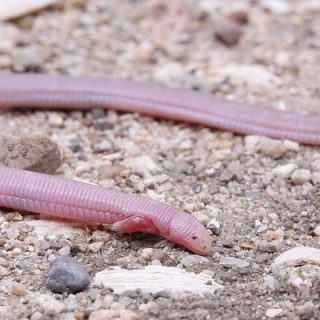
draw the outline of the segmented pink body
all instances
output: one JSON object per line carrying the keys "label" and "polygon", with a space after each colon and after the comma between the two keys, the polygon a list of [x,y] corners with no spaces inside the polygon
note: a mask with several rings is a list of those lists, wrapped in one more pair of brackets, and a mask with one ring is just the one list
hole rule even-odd
{"label": "segmented pink body", "polygon": [[220,98],[207,94],[188,90],[174,89],[152,84],[134,83],[129,81],[101,78],[57,76],[26,74],[0,75],[0,107],[22,107],[88,109],[95,107],[110,108],[121,111],[136,112],[153,116],[196,123],[244,134],[253,134],[293,140],[307,144],[320,145],[320,115],[307,115],[281,111],[270,108],[258,108]]}
{"label": "segmented pink body", "polygon": [[58,217],[65,217],[79,221],[113,224],[115,231],[126,232],[141,231],[153,234],[158,234],[199,254],[207,254],[211,246],[211,240],[207,230],[198,220],[176,208],[156,200],[140,197],[135,195],[112,191],[95,185],[67,179],[60,177],[0,166],[0,206],[45,214]]}

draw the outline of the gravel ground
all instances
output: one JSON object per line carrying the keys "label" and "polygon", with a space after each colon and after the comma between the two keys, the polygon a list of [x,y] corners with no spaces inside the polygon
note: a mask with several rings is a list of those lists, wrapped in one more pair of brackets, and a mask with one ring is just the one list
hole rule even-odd
{"label": "gravel ground", "polygon": [[[212,227],[214,242],[213,250],[205,260],[195,256],[184,263],[190,253],[158,237],[138,234],[120,235],[104,232],[100,226],[83,227],[72,235],[40,238],[31,223],[40,222],[39,217],[7,211],[0,217],[0,318],[7,319],[196,319],[320,319],[320,267],[318,262],[273,271],[271,265],[276,257],[287,250],[302,245],[320,249],[320,148],[300,145],[289,141],[278,141],[254,136],[244,137],[199,126],[160,120],[137,115],[94,110],[90,112],[61,112],[17,111],[0,114],[0,131],[14,135],[46,135],[59,146],[63,156],[63,164],[58,170],[58,174],[161,200],[180,207]],[[105,75],[143,81],[149,81],[209,92],[235,100],[300,112],[320,112],[320,6],[318,1],[271,0],[251,1],[228,1],[227,5],[215,0],[171,1],[151,0],[95,1],[73,0],[54,5],[35,14],[0,24],[0,71],[84,75]],[[109,289],[91,284],[78,294],[52,293],[47,287],[47,277],[51,262],[58,256],[72,255],[83,265],[91,277],[110,266],[117,266],[127,269],[140,268],[152,264],[182,268],[189,272],[204,272],[225,287],[212,294],[176,294],[165,291],[157,294],[134,290],[118,294]]]}

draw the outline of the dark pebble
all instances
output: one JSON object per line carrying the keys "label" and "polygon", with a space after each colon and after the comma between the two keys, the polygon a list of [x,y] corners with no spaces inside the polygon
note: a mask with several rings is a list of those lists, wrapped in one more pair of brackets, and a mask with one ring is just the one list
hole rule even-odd
{"label": "dark pebble", "polygon": [[48,281],[47,286],[50,291],[57,293],[75,293],[80,291],[84,289],[88,285],[90,281],[90,277],[89,275],[82,265],[73,258],[66,256],[61,256],[54,260],[52,265],[48,273]]}
{"label": "dark pebble", "polygon": [[230,20],[239,24],[244,24],[248,23],[248,13],[246,11],[242,10],[236,10],[238,11],[234,11],[229,14],[228,17]]}
{"label": "dark pebble", "polygon": [[97,119],[102,118],[105,116],[105,111],[103,109],[99,108],[96,108],[91,111],[93,119]]}
{"label": "dark pebble", "polygon": [[72,247],[71,245],[70,252],[72,256],[73,256],[77,255],[80,251],[80,247],[77,245],[73,245]]}
{"label": "dark pebble", "polygon": [[114,128],[114,125],[112,123],[108,122],[97,122],[95,123],[94,124],[94,128],[97,130],[103,131],[106,130],[110,130]]}
{"label": "dark pebble", "polygon": [[242,28],[238,23],[230,22],[232,21],[227,21],[219,25],[218,25],[214,34],[215,38],[224,44],[228,46],[232,46],[238,44],[239,40],[242,35]]}

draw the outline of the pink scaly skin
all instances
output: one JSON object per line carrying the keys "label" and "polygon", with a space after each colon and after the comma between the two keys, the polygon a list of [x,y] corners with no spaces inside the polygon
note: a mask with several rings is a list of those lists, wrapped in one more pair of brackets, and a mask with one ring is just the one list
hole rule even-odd
{"label": "pink scaly skin", "polygon": [[100,78],[22,74],[12,75],[0,74],[0,108],[22,107],[36,108],[75,109],[108,108],[120,111],[133,112],[169,119],[194,123],[199,123],[207,126],[236,132],[242,134],[252,134],[266,136],[279,139],[288,139],[311,145],[320,145],[320,116],[285,112],[269,108],[254,107],[243,103],[239,103],[199,92],[164,87],[159,85],[138,83],[123,80]]}
{"label": "pink scaly skin", "polygon": [[65,217],[79,221],[108,224],[112,224],[111,230],[126,233],[141,231],[147,233],[160,235],[175,243],[179,244],[200,255],[205,255],[210,251],[212,240],[207,229],[196,219],[176,208],[155,200],[139,197],[135,195],[112,191],[95,185],[43,174],[0,166],[0,207],[5,207],[39,213],[57,217]]}

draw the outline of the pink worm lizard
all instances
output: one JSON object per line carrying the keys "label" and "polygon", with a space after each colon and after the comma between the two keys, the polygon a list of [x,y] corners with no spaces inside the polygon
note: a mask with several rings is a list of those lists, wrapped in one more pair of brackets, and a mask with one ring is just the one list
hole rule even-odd
{"label": "pink worm lizard", "polygon": [[[18,75],[0,75],[0,109],[23,107],[37,108],[88,109],[96,107],[111,108],[119,111],[134,112],[169,119],[202,124],[212,127],[233,131],[242,134],[255,134],[294,140],[305,144],[320,145],[320,116],[299,114],[266,108],[258,108],[230,101],[207,94],[179,89],[166,88],[158,85],[134,83],[130,81],[100,78],[57,76],[25,74]],[[161,202],[119,192],[111,191],[101,187],[48,175],[9,168],[2,166],[0,170],[0,206],[24,210],[85,221],[112,224],[111,230],[122,232],[132,232],[141,231],[153,234],[158,234],[199,254],[207,254],[211,247],[211,238],[207,229],[193,217],[176,208]]]}

